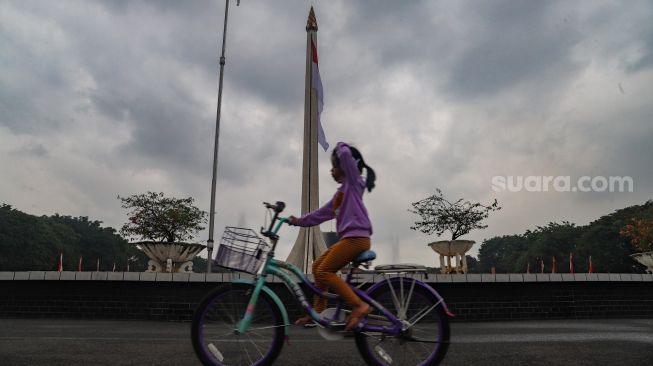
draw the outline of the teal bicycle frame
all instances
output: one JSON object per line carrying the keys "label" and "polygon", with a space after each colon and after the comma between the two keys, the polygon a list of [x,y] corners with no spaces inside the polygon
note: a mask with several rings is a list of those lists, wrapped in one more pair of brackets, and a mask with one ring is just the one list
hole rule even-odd
{"label": "teal bicycle frame", "polygon": [[[318,325],[334,329],[344,328],[345,324],[334,320],[339,316],[343,301],[340,296],[336,294],[323,292],[307,279],[305,274],[294,265],[274,259],[274,253],[279,238],[277,234],[283,224],[288,222],[289,218],[277,216],[280,211],[276,211],[267,231],[262,231],[263,235],[271,239],[272,248],[267,254],[261,273],[254,281],[238,280],[234,282],[247,283],[255,286],[243,317],[238,323],[236,331],[241,334],[247,331],[253,318],[255,308],[261,291],[265,291],[273,300],[281,310],[284,323],[285,336],[288,336],[288,327],[289,323],[287,312],[283,303],[279,298],[269,287],[265,286],[267,276],[271,274],[279,277],[288,287],[300,302],[303,309]],[[377,309],[387,321],[382,325],[368,324],[365,319],[359,324],[358,329],[367,331],[378,332],[388,335],[396,335],[410,325],[403,322],[364,291],[351,285],[351,288],[361,299]],[[338,301],[334,319],[324,318],[312,308],[298,283],[303,283],[313,293],[321,297]],[[412,284],[413,288],[416,283],[420,283],[422,287],[427,288],[438,301],[421,315],[417,320],[424,316],[438,306],[442,306],[446,314],[453,316],[448,309],[444,299],[430,287],[415,279]],[[354,272],[350,271],[345,281],[349,286]],[[293,280],[288,272],[294,275],[300,282]],[[378,283],[372,289],[382,284]]]}
{"label": "teal bicycle frame", "polygon": [[[274,259],[274,253],[278,240],[278,232],[283,224],[289,221],[287,217],[279,217],[277,225],[266,233],[272,242],[272,248],[267,254],[261,273],[256,279],[254,283],[254,288],[244,316],[238,323],[237,330],[240,333],[245,333],[249,327],[253,317],[253,313],[261,291],[268,288],[265,285],[268,275],[272,274],[279,277],[287,284],[293,288],[295,294],[303,305],[307,305],[308,303],[303,292],[287,274],[281,268],[291,271],[296,276],[304,281],[306,280],[304,273],[295,266],[291,264]],[[286,326],[289,325],[287,312],[281,301],[273,291],[269,290],[267,292],[280,307]],[[321,316],[312,309],[310,315],[315,319]],[[272,227],[277,217],[275,213],[275,217],[270,225]],[[252,282],[248,281],[236,280],[235,282]],[[287,337],[287,327],[285,327],[285,332]]]}

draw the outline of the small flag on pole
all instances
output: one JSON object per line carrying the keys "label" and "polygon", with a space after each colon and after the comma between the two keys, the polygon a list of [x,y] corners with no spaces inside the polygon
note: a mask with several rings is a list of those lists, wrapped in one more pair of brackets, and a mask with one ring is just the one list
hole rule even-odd
{"label": "small flag on pole", "polygon": [[97,258],[96,271],[99,272],[100,268],[100,263],[99,258]]}
{"label": "small flag on pole", "polygon": [[543,275],[544,271],[544,262],[542,258],[541,260],[541,272]]}
{"label": "small flag on pole", "polygon": [[569,258],[569,269],[571,274],[575,273],[574,272],[573,259],[573,253],[570,253]]}
{"label": "small flag on pole", "polygon": [[552,272],[550,273],[556,273],[556,259],[554,255],[552,258]]}
{"label": "small flag on pole", "polygon": [[82,256],[80,256],[78,264],[78,272],[81,272],[82,270]]}
{"label": "small flag on pole", "polygon": [[318,58],[317,49],[315,44],[311,39],[312,54],[311,77],[311,87],[315,90],[317,99],[317,108],[318,142],[326,152],[329,146],[322,126],[320,117],[323,109],[323,88],[319,71],[318,62]]}
{"label": "small flag on pole", "polygon": [[530,274],[531,272],[531,268],[530,261],[527,266],[527,272],[525,273]]}
{"label": "small flag on pole", "polygon": [[594,272],[593,267],[592,258],[590,255],[589,260],[589,267],[588,271],[589,273],[593,273]]}
{"label": "small flag on pole", "polygon": [[58,265],[58,271],[61,272],[62,272],[63,262],[62,264],[63,260],[63,254],[61,251],[60,254]]}
{"label": "small flag on pole", "polygon": [[128,260],[127,264],[127,268],[126,271],[129,272],[130,270],[130,265]]}
{"label": "small flag on pole", "polygon": [[115,272],[116,267],[115,260],[113,264],[112,272]]}

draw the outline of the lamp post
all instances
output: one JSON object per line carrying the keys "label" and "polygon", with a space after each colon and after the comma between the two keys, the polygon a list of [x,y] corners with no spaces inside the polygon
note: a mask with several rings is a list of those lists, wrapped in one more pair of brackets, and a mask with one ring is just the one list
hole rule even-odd
{"label": "lamp post", "polygon": [[[216,120],[216,126],[213,163],[212,178],[210,211],[209,224],[209,237],[207,241],[208,258],[207,259],[207,273],[211,272],[214,243],[214,232],[216,181],[217,175],[218,154],[220,126],[221,108],[222,99],[223,79],[225,60],[225,51],[227,24],[229,3],[229,0],[225,0],[225,13],[223,34],[222,43],[222,51],[219,63],[220,63],[219,85],[217,109]],[[237,7],[240,3],[240,0],[237,0]]]}

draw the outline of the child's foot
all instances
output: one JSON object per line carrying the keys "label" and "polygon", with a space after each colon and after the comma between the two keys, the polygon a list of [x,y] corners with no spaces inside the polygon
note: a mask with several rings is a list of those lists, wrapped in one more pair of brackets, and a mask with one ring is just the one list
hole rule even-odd
{"label": "child's foot", "polygon": [[310,316],[306,315],[300,318],[295,321],[295,325],[302,326],[307,326],[308,324],[313,322],[313,320]]}
{"label": "child's foot", "polygon": [[363,318],[373,311],[373,308],[368,304],[363,302],[363,303],[354,309],[353,309],[347,319],[347,324],[344,331],[350,331],[356,327],[360,322]]}

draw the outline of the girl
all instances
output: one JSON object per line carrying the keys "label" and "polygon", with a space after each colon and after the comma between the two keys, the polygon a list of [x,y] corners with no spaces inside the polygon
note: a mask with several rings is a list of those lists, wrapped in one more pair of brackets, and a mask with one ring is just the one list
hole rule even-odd
{"label": "girl", "polygon": [[[331,219],[336,218],[336,228],[339,241],[332,246],[318,258],[314,262],[312,267],[316,285],[323,293],[330,289],[341,296],[353,310],[347,319],[346,330],[351,330],[373,309],[359,298],[336,273],[355,258],[362,252],[370,249],[372,229],[362,198],[365,187],[371,192],[375,185],[375,173],[364,161],[362,156],[358,150],[340,141],[333,151],[331,158],[332,165],[331,174],[335,181],[341,184],[333,198],[322,207],[299,218],[290,216],[290,224],[305,227],[314,226]],[[314,309],[320,314],[327,306],[327,300],[318,296],[314,296]],[[313,319],[307,315],[295,321],[297,325],[305,325]],[[364,167],[366,171],[366,180],[361,175]]]}

